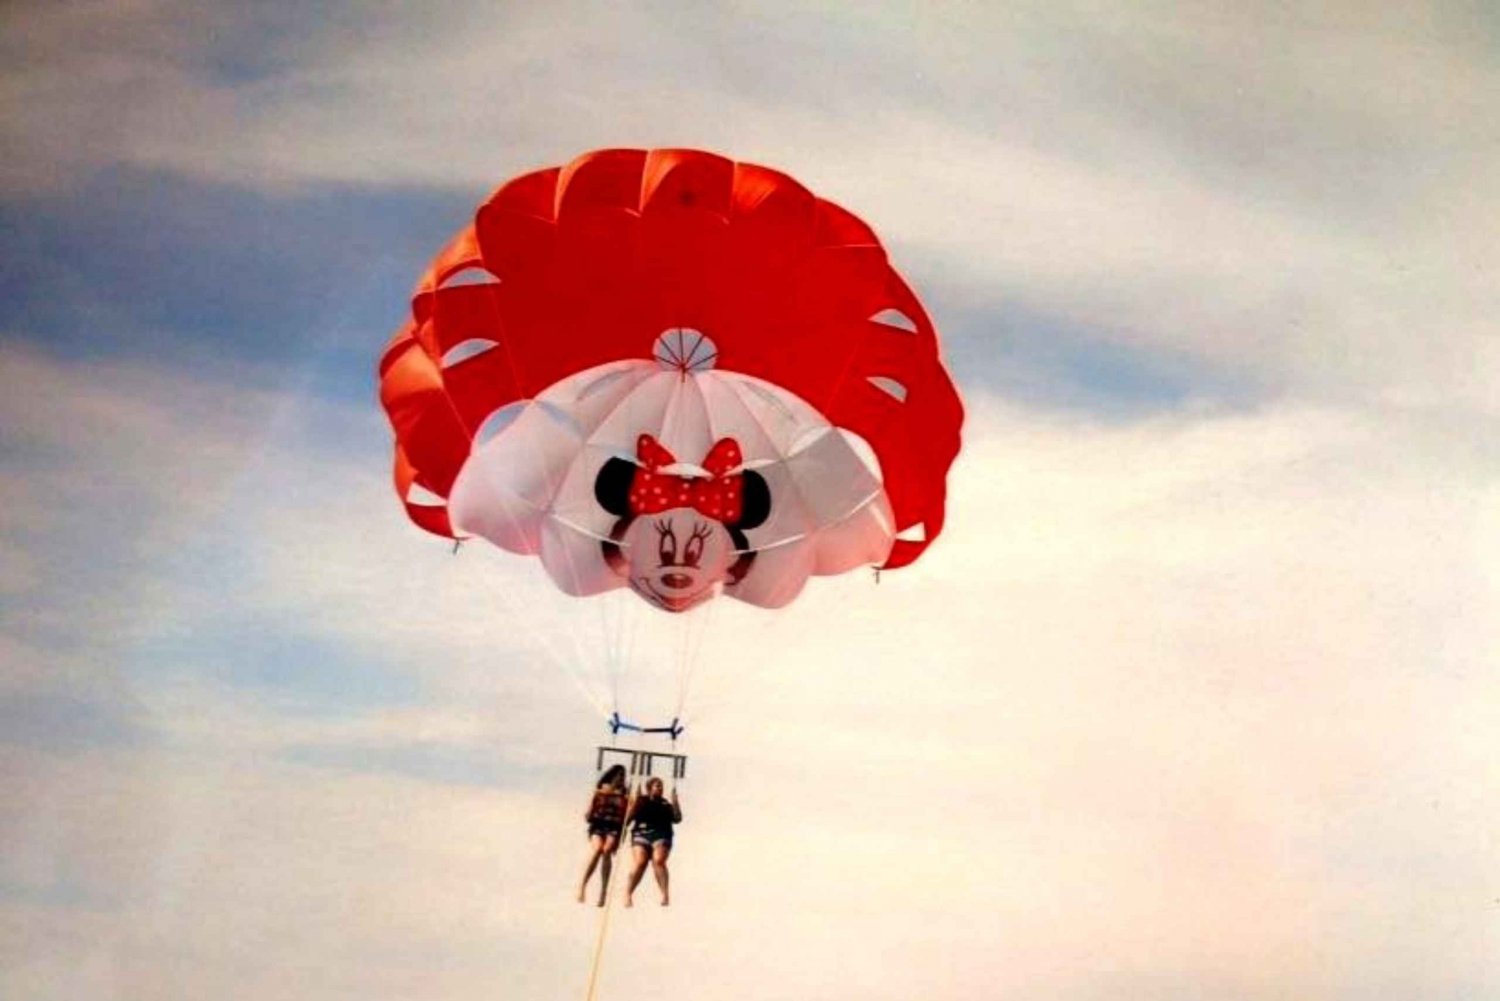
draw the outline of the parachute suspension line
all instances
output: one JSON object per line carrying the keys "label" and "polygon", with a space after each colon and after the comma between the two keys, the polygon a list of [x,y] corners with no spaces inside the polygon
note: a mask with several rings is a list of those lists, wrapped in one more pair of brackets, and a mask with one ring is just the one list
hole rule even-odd
{"label": "parachute suspension line", "polygon": [[[574,659],[579,685],[586,685],[586,679],[590,677],[593,660],[590,651],[586,649],[580,630],[563,626],[562,631],[567,637],[573,649]],[[570,575],[576,580],[578,576],[571,549],[565,545],[564,549],[567,559]],[[602,701],[598,695],[592,695],[589,701],[597,707]],[[597,675],[592,675],[597,686]]]}
{"label": "parachute suspension line", "polygon": [[[718,684],[702,683],[697,686],[698,695],[694,701],[691,714],[685,719],[685,723],[701,723],[705,716],[709,716],[723,704],[729,701],[731,693],[725,693],[725,679],[721,676]],[[680,703],[685,706],[688,700],[693,694],[695,681],[697,681],[698,665],[702,658],[695,656],[693,663],[689,665],[688,676],[681,687]],[[767,631],[773,633],[780,622],[772,622]],[[712,701],[705,701],[704,696],[705,691],[710,694]],[[745,679],[737,678],[732,680],[743,683]]]}
{"label": "parachute suspension line", "polygon": [[[563,630],[568,635],[573,647],[572,657],[549,637],[550,630],[540,629],[529,631],[543,651],[544,655],[561,670],[589,704],[602,711],[601,703],[597,693],[591,691],[577,668],[585,660],[573,630]],[[521,609],[503,581],[497,581],[498,585],[491,588],[505,607],[508,618],[514,621],[530,621],[536,618],[536,608]],[[513,530],[517,528],[517,518],[507,510],[503,510],[503,514]],[[456,420],[462,421],[450,398],[448,401]],[[464,540],[456,539],[453,552],[457,555]]]}
{"label": "parachute suspension line", "polygon": [[646,612],[645,606],[635,600],[633,593],[621,590],[620,603],[624,611],[626,630],[624,642],[624,659],[621,677],[623,681],[625,676],[637,662],[636,655],[637,643],[641,621]]}
{"label": "parachute suspension line", "polygon": [[621,616],[610,614],[611,610],[608,606],[612,603],[612,595],[606,594],[597,598],[600,620],[600,632],[604,643],[603,658],[610,696],[610,712],[617,715],[619,708],[618,681],[621,667],[620,656]]}
{"label": "parachute suspension line", "polygon": [[[601,631],[605,645],[604,658],[606,681],[609,691],[610,709],[605,719],[615,726],[620,719],[620,687],[635,662],[634,653],[636,629],[639,622],[639,610],[634,607],[633,599],[626,598],[614,601],[618,606],[612,620],[603,607],[603,603],[615,599],[615,594],[629,594],[623,587],[599,596],[601,603]],[[572,547],[565,547],[564,551],[570,575],[577,581],[579,576]],[[622,408],[632,408],[636,405],[628,395],[609,412],[611,417],[619,414]]]}
{"label": "parachute suspension line", "polygon": [[[606,712],[598,692],[581,671],[581,665],[586,662],[575,630],[564,629],[571,642],[571,653],[553,640],[551,628],[529,629],[527,633],[542,651],[544,656],[564,674],[586,702],[602,715]],[[489,588],[505,608],[507,620],[519,622],[535,621],[538,616],[536,607],[522,608],[503,580],[497,578],[496,585]],[[512,520],[514,528],[514,516],[506,514]],[[523,568],[516,567],[520,573]]]}
{"label": "parachute suspension line", "polygon": [[[541,651],[544,657],[554,665],[578,691],[584,700],[602,715],[607,713],[597,691],[592,689],[580,672],[578,665],[582,661],[577,649],[577,641],[570,630],[570,637],[574,640],[572,653],[557,644],[549,635],[550,629],[530,629],[527,634]],[[500,603],[504,607],[507,620],[522,622],[536,619],[536,608],[522,609],[502,579],[497,578],[496,585],[489,588],[488,593],[496,595]]]}
{"label": "parachute suspension line", "polygon": [[682,659],[679,663],[677,704],[674,713],[674,718],[682,718],[701,656],[701,652],[713,616],[716,599],[712,599],[691,612],[692,620],[684,624]]}
{"label": "parachute suspension line", "polygon": [[[550,635],[553,630],[546,628],[527,630],[528,636],[542,652],[543,656],[553,664],[577,690],[587,704],[603,715],[607,712],[596,689],[590,686],[580,671],[579,665],[583,662],[574,631],[566,630],[573,642],[571,652],[557,644]],[[535,607],[523,609],[503,580],[497,579],[496,586],[490,587],[489,592],[497,596],[500,603],[504,607],[507,620],[520,622],[536,620],[537,614]]]}
{"label": "parachute suspension line", "polygon": [[674,718],[680,718],[685,692],[684,687],[688,663],[689,636],[694,620],[702,606],[680,616],[674,634],[673,676],[677,684],[676,702],[673,714]]}
{"label": "parachute suspension line", "polygon": [[[607,713],[605,707],[597,691],[591,687],[578,666],[578,660],[576,639],[574,645],[574,656],[570,657],[548,639],[542,638],[540,643],[550,660],[557,666],[588,704],[601,714]],[[524,621],[523,613],[512,604],[506,615],[511,618],[519,617]],[[534,635],[545,636],[545,630],[537,630]]]}
{"label": "parachute suspension line", "polygon": [[[602,701],[597,691],[591,690],[587,673],[591,660],[589,652],[584,647],[577,630],[564,628],[573,652],[571,661],[549,642],[543,642],[549,655],[563,670],[588,703],[598,711],[603,712]],[[514,385],[520,387],[527,385],[511,348],[511,339],[503,334],[505,327],[496,292],[491,288],[485,292],[486,307],[492,329],[503,332],[498,338],[498,350],[502,353]],[[535,468],[546,468],[540,461],[536,444],[529,436],[521,436],[529,453],[528,458]],[[576,581],[578,576],[571,548],[565,545],[563,549],[570,573]],[[462,419],[451,399],[444,394],[455,417],[462,425]],[[506,511],[506,516],[513,530],[518,527],[515,516]],[[535,617],[535,609],[529,609],[519,621],[526,621]],[[555,482],[548,485],[555,492],[557,486]],[[471,452],[474,444],[471,436]]]}
{"label": "parachute suspension line", "polygon": [[[567,634],[573,647],[582,672],[590,672],[594,661],[592,653],[586,649],[581,630],[564,627],[563,631]],[[571,546],[564,545],[563,548],[570,576],[576,581],[580,579]],[[564,525],[565,530],[570,530]],[[597,674],[593,676],[597,679]]]}
{"label": "parachute suspension line", "polygon": [[712,628],[712,624],[716,613],[714,607],[709,607],[706,611],[705,620],[699,627],[692,651],[683,693],[684,711],[686,711],[688,698],[692,695],[692,688],[703,660],[703,648]]}
{"label": "parachute suspension line", "polygon": [[[688,687],[698,646],[701,642],[702,622],[722,593],[717,590],[712,598],[687,613],[677,633],[675,673],[678,688],[670,738],[674,749],[682,731],[679,725],[687,699]],[[687,384],[689,376],[689,361],[695,354],[704,337],[702,331],[694,331],[697,338],[691,350],[683,351],[682,332],[679,327],[677,349],[680,384]],[[681,288],[675,283],[669,283],[666,289],[669,307],[675,314],[683,297]],[[712,416],[705,408],[710,430],[714,431]],[[697,627],[699,643],[694,643],[692,634]],[[702,390],[694,386],[701,399]]]}
{"label": "parachute suspension line", "polygon": [[643,606],[625,588],[598,596],[601,624],[601,634],[604,644],[603,659],[609,696],[609,710],[606,720],[619,720],[621,710],[621,687],[635,663],[636,639]]}
{"label": "parachute suspension line", "polygon": [[684,692],[683,686],[686,675],[689,640],[692,624],[701,607],[680,618],[675,631],[674,642],[673,676],[677,683],[677,696],[674,715],[680,715]]}

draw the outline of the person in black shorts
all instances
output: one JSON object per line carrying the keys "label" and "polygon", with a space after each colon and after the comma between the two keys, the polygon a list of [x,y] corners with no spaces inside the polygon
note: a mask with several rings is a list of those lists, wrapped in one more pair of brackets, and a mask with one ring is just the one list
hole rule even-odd
{"label": "person in black shorts", "polygon": [[626,822],[631,825],[631,837],[633,864],[626,890],[625,907],[633,906],[633,894],[643,876],[648,860],[661,893],[661,906],[669,906],[669,875],[666,863],[672,849],[674,825],[682,821],[682,815],[675,785],[669,799],[663,796],[664,787],[661,779],[653,777],[647,781],[644,796],[635,801],[627,814]]}
{"label": "person in black shorts", "polygon": [[578,891],[577,899],[581,904],[585,900],[588,883],[597,867],[602,872],[597,906],[604,906],[612,867],[612,857],[618,847],[627,808],[626,785],[626,773],[623,765],[614,765],[601,775],[585,816],[587,822],[590,854]]}

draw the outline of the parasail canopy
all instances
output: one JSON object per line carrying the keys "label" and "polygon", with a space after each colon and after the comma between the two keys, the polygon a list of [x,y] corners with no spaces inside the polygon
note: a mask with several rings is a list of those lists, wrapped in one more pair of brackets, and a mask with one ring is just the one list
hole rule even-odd
{"label": "parasail canopy", "polygon": [[380,358],[380,396],[395,432],[395,484],[413,522],[441,536],[480,536],[512,552],[536,555],[560,589],[585,596],[625,586],[667,611],[683,611],[720,592],[772,608],[792,600],[811,574],[841,573],[861,564],[897,568],[915,560],[942,530],[946,473],[958,451],[963,408],[940,359],[933,324],[867,225],[779,172],[697,151],[613,149],[517,178],[498,189],[433,262],[416,288],[410,317]]}

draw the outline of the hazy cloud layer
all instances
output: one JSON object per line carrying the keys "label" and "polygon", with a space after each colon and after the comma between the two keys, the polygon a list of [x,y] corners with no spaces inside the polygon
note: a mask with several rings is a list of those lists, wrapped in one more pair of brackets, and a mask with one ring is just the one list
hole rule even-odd
{"label": "hazy cloud layer", "polygon": [[[632,6],[224,7],[140,1],[9,5],[0,12],[4,290],[14,306],[0,362],[0,992],[30,998],[457,998],[582,994],[598,924],[570,899],[601,711],[615,689],[675,706],[680,652],[702,644],[686,702],[692,763],[671,908],[613,913],[603,996],[1112,999],[1482,997],[1500,993],[1500,676],[1500,456],[1496,450],[1497,22],[1478,4],[1245,11],[1223,4],[906,9]],[[597,146],[698,145],[781,167],[872,221],[937,318],[970,411],[944,538],[910,570],[822,582],[774,616],[725,602],[684,632],[637,603],[563,600],[530,563],[467,545],[458,555],[405,523],[389,487],[389,436],[368,389],[372,362],[425,253],[495,181]],[[634,653],[625,679],[605,652]]]}
{"label": "hazy cloud layer", "polygon": [[12,191],[46,189],[107,164],[146,166],[268,190],[333,182],[381,188],[416,183],[482,192],[509,175],[603,145],[693,144],[780,166],[871,218],[917,279],[960,276],[965,299],[992,297],[1091,329],[1108,341],[1189,356],[1208,369],[1240,368],[1271,390],[1494,414],[1496,271],[1500,200],[1491,166],[1500,150],[1493,20],[1472,4],[1439,4],[1377,14],[1362,4],[1302,13],[1206,4],[1111,13],[1087,4],[873,11],[725,9],[687,13],[671,5],[525,8],[482,5],[370,12],[338,8],[315,20],[291,7],[238,14],[149,2],[138,9],[14,7],[6,90],[14,101]]}
{"label": "hazy cloud layer", "polygon": [[[709,998],[779,996],[745,973],[775,956],[777,992],[830,998],[1199,996],[1364,998],[1416,992],[1468,997],[1500,987],[1494,842],[1500,691],[1484,657],[1496,644],[1494,472],[1463,440],[1316,407],[1118,426],[1041,420],[972,394],[968,447],[954,483],[951,533],[912,571],[826,583],[779,616],[726,605],[709,624],[693,705],[693,754],[673,911],[615,914],[605,983],[614,996],[661,990]],[[10,744],[4,753],[6,868],[0,880],[7,994],[185,997],[239,988],[252,996],[468,997],[499,985],[543,997],[582,988],[596,916],[568,900],[595,718],[558,668],[577,665],[565,628],[598,643],[597,610],[575,601],[573,622],[537,630],[541,573],[524,561],[447,553],[402,524],[383,480],[384,445],[363,414],[286,396],[246,439],[233,417],[267,405],[260,394],[173,378],[185,391],[144,402],[130,379],[23,356],[29,382],[61,388],[49,419],[76,428],[90,412],[152,422],[157,493],[102,483],[90,507],[126,511],[124,529],[147,530],[167,497],[198,517],[179,563],[116,555],[120,577],[71,585],[85,606],[113,590],[152,595],[131,635],[146,643],[163,632],[203,636],[165,671],[122,652],[80,663],[97,674],[82,690],[135,702],[143,738],[111,750]],[[287,647],[297,670],[246,683],[215,671],[226,605],[346,654],[324,662]],[[358,680],[384,662],[420,681],[417,702],[324,705],[306,696],[319,675]],[[56,476],[83,476],[100,462],[84,445],[55,456]],[[247,454],[200,481],[180,478],[198,456]],[[48,677],[12,676],[10,699],[51,690]],[[58,536],[31,551],[49,563],[74,545]],[[107,665],[125,657],[125,691]]]}

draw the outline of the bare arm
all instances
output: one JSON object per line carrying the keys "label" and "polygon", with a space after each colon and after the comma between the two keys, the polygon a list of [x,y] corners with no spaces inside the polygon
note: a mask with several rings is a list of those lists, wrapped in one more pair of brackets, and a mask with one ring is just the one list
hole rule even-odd
{"label": "bare arm", "polygon": [[628,827],[632,819],[639,801],[638,788],[633,788],[629,796],[626,810],[622,822],[622,827]]}
{"label": "bare arm", "polygon": [[683,818],[675,785],[671,792],[670,799],[674,823],[678,823],[682,822]]}

